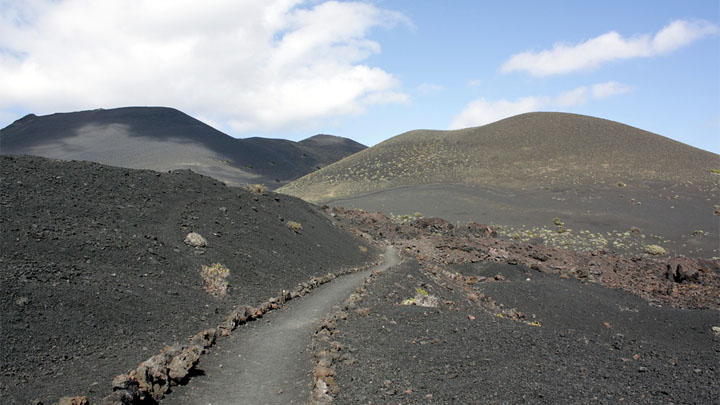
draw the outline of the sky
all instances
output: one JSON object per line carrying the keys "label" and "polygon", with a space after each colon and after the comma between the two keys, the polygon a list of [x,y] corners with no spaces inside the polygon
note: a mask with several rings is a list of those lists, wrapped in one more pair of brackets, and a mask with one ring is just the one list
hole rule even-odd
{"label": "sky", "polygon": [[459,1],[376,0],[370,1],[229,0],[0,0],[0,129],[25,115],[129,106],[172,106],[236,138],[256,136],[297,140],[319,133],[344,136],[370,146],[412,129],[453,129],[483,125],[517,114],[533,111],[561,111],[595,116],[627,124],[720,154],[720,2],[712,0],[658,1]]}

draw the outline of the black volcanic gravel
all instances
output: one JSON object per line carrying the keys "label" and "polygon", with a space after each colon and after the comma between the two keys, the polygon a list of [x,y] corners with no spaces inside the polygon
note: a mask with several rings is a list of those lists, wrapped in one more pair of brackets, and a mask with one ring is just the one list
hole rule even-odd
{"label": "black volcanic gravel", "polygon": [[[350,358],[337,365],[335,379],[340,388],[336,403],[596,403],[717,403],[720,396],[720,338],[714,337],[711,326],[720,326],[720,312],[709,310],[687,310],[651,307],[646,301],[624,292],[530,270],[522,266],[494,263],[479,263],[454,269],[468,276],[486,276],[493,280],[462,287],[442,276],[423,272],[416,262],[408,259],[401,266],[380,275],[370,283],[357,306],[365,311],[349,310],[348,320],[338,322],[339,335],[335,337]],[[512,320],[468,300],[470,289],[491,299],[505,310],[513,308],[524,313],[528,324]],[[402,301],[416,295],[418,287],[440,299],[437,308],[399,305]],[[494,281],[495,274],[503,275],[505,281]],[[528,322],[539,322],[539,327]]]}
{"label": "black volcanic gravel", "polygon": [[[235,305],[253,305],[312,277],[372,261],[379,252],[334,225],[314,207],[295,198],[278,194],[256,195],[188,171],[165,173],[116,168],[84,162],[64,162],[28,156],[1,156],[0,161],[0,327],[0,397],[3,403],[55,402],[62,395],[88,395],[92,403],[110,392],[112,376],[126,372],[170,343],[185,343],[191,335],[218,324]],[[201,288],[200,266],[220,262],[230,269],[228,297],[215,298]],[[182,243],[187,233],[193,231],[202,234],[210,244],[204,248],[194,248]],[[298,234],[286,227],[287,220],[303,224]],[[368,250],[364,254],[358,246],[363,244]]]}

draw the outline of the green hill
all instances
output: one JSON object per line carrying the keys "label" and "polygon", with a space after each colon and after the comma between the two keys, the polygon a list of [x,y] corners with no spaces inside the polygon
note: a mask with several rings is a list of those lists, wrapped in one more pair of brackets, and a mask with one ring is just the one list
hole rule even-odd
{"label": "green hill", "polygon": [[519,189],[617,183],[641,185],[650,182],[681,184],[691,183],[711,187],[718,181],[711,170],[719,165],[718,155],[695,148],[652,133],[612,121],[586,116],[563,113],[536,112],[519,115],[480,127],[449,131],[415,130],[397,136],[366,150],[304,177],[281,188],[282,192],[316,202],[351,197],[393,188],[424,184],[459,184],[480,185]]}
{"label": "green hill", "polygon": [[404,133],[285,185],[277,191],[313,202],[390,213],[398,217],[422,215],[440,217],[453,221],[473,221],[501,226],[501,233],[513,238],[558,246],[567,246],[586,250],[609,249],[640,254],[649,243],[664,246],[674,253],[720,256],[720,205],[719,180],[720,156],[661,136],[616,122],[577,114],[538,112],[515,116],[485,126],[451,131],[418,130]]}

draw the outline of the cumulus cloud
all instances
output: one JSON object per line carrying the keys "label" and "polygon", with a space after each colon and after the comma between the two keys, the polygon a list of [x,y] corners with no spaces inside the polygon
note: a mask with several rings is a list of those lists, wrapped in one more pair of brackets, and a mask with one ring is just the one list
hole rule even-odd
{"label": "cumulus cloud", "polygon": [[452,121],[449,129],[457,129],[484,125],[507,117],[541,109],[545,105],[545,101],[541,98],[535,97],[526,97],[511,101],[503,100],[491,101],[481,98],[470,102]]}
{"label": "cumulus cloud", "polygon": [[445,88],[444,86],[430,83],[423,83],[417,87],[417,91],[421,94],[427,95],[428,94],[433,93],[444,90]]}
{"label": "cumulus cloud", "polygon": [[548,103],[561,107],[570,107],[584,105],[587,101],[587,94],[588,92],[586,87],[581,87],[568,91],[562,93]]}
{"label": "cumulus cloud", "polygon": [[501,66],[501,72],[526,71],[532,75],[540,77],[568,73],[576,71],[595,68],[604,63],[625,59],[654,56],[670,53],[701,38],[719,31],[718,26],[706,21],[698,21],[676,20],[663,28],[654,35],[647,34],[633,36],[626,39],[614,31],[609,32],[575,45],[556,43],[552,49],[538,52],[528,51],[513,55]]}
{"label": "cumulus cloud", "polygon": [[593,98],[600,99],[612,97],[621,94],[628,92],[631,88],[615,81],[608,81],[610,82],[600,83],[593,85],[591,90]]}
{"label": "cumulus cloud", "polygon": [[90,0],[29,0],[22,2],[0,1],[0,111],[23,109],[41,112],[132,105],[165,105],[179,108],[240,132],[270,130],[305,124],[323,118],[362,113],[368,104],[403,102],[408,96],[399,91],[399,81],[390,73],[363,63],[369,56],[381,51],[380,45],[368,37],[375,27],[389,27],[406,21],[402,15],[366,3],[354,2],[283,0],[252,1],[212,0],[201,2],[185,0],[121,0],[109,2]]}
{"label": "cumulus cloud", "polygon": [[608,98],[628,91],[628,87],[614,81],[599,83],[589,87],[583,86],[567,91],[553,97],[533,96],[525,97],[510,101],[504,99],[493,101],[482,98],[470,102],[451,122],[450,129],[457,129],[484,125],[519,114],[545,109],[568,108],[581,106],[588,102],[588,98],[595,99]]}

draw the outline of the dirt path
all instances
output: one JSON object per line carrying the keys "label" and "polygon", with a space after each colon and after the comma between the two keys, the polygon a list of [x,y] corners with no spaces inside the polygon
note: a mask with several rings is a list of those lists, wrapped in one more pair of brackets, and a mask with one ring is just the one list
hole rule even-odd
{"label": "dirt path", "polygon": [[333,306],[341,303],[362,281],[373,270],[383,271],[399,263],[399,256],[395,249],[389,246],[385,253],[385,262],[375,268],[341,277],[315,290],[309,295],[291,302],[287,308],[269,313],[259,321],[250,323],[236,330],[231,337],[220,342],[197,365],[203,374],[192,379],[188,385],[176,387],[161,403],[166,404],[210,405],[231,404],[300,404],[306,402],[310,391],[312,360],[309,348],[312,336],[320,320],[331,311]]}

